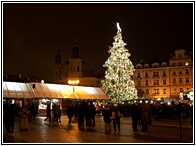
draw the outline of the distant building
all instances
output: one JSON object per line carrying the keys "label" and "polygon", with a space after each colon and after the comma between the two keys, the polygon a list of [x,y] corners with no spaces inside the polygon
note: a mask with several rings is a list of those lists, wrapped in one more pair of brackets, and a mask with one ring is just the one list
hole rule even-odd
{"label": "distant building", "polygon": [[41,78],[40,80],[37,76],[30,75],[32,76],[25,77],[21,75],[23,74],[12,75],[14,74],[4,74],[3,77],[3,81],[16,82],[30,83],[31,82],[41,82]]}
{"label": "distant building", "polygon": [[181,92],[185,92],[193,89],[193,63],[192,56],[188,55],[189,56],[185,55],[185,50],[177,50],[173,53],[175,54],[169,59],[169,63],[168,61],[160,62],[162,63],[155,62],[151,64],[145,63],[146,62],[139,63],[135,65],[136,70],[133,77],[136,87],[138,91],[138,97],[157,98],[164,98],[168,97],[175,98],[179,98],[179,96]]}
{"label": "distant building", "polygon": [[55,62],[53,66],[53,68],[52,79],[53,83],[66,84],[68,84],[68,80],[79,80],[79,84],[77,85],[83,86],[100,87],[101,85],[101,79],[98,78],[94,75],[93,70],[92,68],[87,66],[83,60],[79,57],[79,49],[76,43],[77,42],[75,42],[72,48],[72,57],[67,61],[64,62],[66,63],[62,63],[60,51],[58,49],[58,51],[55,57]]}

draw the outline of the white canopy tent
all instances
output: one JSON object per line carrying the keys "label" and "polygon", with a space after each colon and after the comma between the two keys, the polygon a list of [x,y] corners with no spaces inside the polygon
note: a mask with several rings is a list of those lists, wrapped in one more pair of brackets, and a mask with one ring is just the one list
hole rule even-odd
{"label": "white canopy tent", "polygon": [[34,98],[35,96],[34,92],[30,84],[26,83],[9,82],[3,82],[3,98]]}
{"label": "white canopy tent", "polygon": [[[91,99],[96,100],[94,99],[103,100],[107,100],[109,99],[107,95],[105,94],[101,88],[95,87],[76,86],[73,87],[73,86],[59,84],[37,83],[30,83],[33,88],[34,85],[33,91],[34,89],[35,95],[35,97],[40,98],[51,98],[74,99]],[[74,92],[73,90],[74,87]]]}
{"label": "white canopy tent", "polygon": [[[3,98],[37,98],[64,99],[83,99],[102,100],[107,100],[109,99],[107,95],[105,94],[101,88],[97,87],[73,86],[59,84],[39,83],[27,83],[7,82],[3,82]],[[73,89],[74,87],[74,91]]]}

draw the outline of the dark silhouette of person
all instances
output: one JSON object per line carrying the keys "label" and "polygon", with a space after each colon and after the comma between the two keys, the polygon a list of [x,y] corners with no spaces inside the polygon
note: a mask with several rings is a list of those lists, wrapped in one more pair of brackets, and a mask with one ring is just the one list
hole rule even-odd
{"label": "dark silhouette of person", "polygon": [[68,120],[68,124],[71,124],[73,115],[73,107],[71,103],[68,103],[67,110]]}
{"label": "dark silhouette of person", "polygon": [[15,116],[15,105],[14,104],[10,104],[9,109],[9,121],[10,131],[12,134],[14,130]]}
{"label": "dark silhouette of person", "polygon": [[146,132],[148,129],[148,117],[150,112],[150,108],[148,104],[144,102],[146,101],[144,100],[142,100],[142,102],[139,107],[140,114],[140,118],[142,123],[143,130],[142,128],[141,132]]}
{"label": "dark silhouette of person", "polygon": [[109,106],[107,105],[106,104],[104,109],[103,107],[102,114],[104,118],[103,117],[103,121],[105,122],[105,130],[106,132],[110,132],[111,130],[111,120],[112,112]]}
{"label": "dark silhouette of person", "polygon": [[86,102],[83,100],[82,103],[81,102],[78,108],[78,125],[79,127],[82,126],[84,127],[84,119],[87,108]]}
{"label": "dark silhouette of person", "polygon": [[3,107],[4,111],[4,121],[7,133],[8,132],[10,132],[9,117],[9,111],[10,103],[10,99],[6,99],[6,102]]}
{"label": "dark silhouette of person", "polygon": [[95,126],[95,120],[96,110],[95,106],[91,100],[89,107],[90,105],[90,118],[91,122],[90,122],[94,128]]}
{"label": "dark silhouette of person", "polygon": [[46,112],[47,116],[45,120],[44,120],[45,122],[48,118],[50,123],[51,123],[51,114],[50,103],[47,104]]}
{"label": "dark silhouette of person", "polygon": [[112,117],[114,118],[112,118],[113,122],[114,132],[116,132],[117,131],[116,128],[116,124],[118,126],[118,132],[120,132],[120,120],[121,116],[120,118],[119,113],[120,112],[117,105],[115,104],[113,107]]}
{"label": "dark silhouette of person", "polygon": [[133,131],[138,131],[137,127],[139,118],[139,112],[138,105],[139,104],[135,103],[131,106],[131,113],[132,121],[132,125]]}

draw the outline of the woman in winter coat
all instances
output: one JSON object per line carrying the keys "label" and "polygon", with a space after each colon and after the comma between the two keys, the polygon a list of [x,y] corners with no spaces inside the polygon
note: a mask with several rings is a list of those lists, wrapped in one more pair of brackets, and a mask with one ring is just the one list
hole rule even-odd
{"label": "woman in winter coat", "polygon": [[104,123],[105,121],[105,130],[106,132],[110,132],[111,130],[111,120],[112,112],[109,106],[107,105],[105,105],[105,107],[102,112]]}

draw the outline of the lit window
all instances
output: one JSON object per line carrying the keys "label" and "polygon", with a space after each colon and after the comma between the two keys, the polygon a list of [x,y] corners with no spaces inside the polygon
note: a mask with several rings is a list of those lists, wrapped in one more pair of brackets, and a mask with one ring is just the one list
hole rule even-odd
{"label": "lit window", "polygon": [[182,78],[181,79],[180,77],[179,82],[182,83]]}
{"label": "lit window", "polygon": [[146,94],[149,94],[149,89],[146,89]]}
{"label": "lit window", "polygon": [[163,94],[166,94],[166,89],[164,89],[163,92]]}
{"label": "lit window", "polygon": [[163,80],[163,85],[166,85],[166,80]]}

